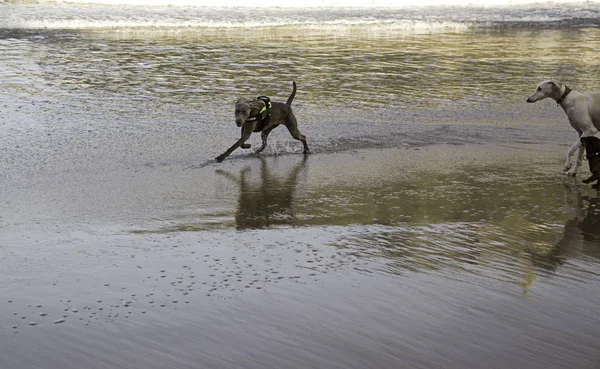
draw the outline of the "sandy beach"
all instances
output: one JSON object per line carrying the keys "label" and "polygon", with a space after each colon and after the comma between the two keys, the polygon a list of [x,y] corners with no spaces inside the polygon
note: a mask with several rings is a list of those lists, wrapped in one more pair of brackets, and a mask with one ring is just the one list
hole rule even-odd
{"label": "sandy beach", "polygon": [[[244,18],[244,9],[53,4],[44,6],[0,4],[0,175],[0,369],[305,368],[596,368],[600,359],[600,324],[595,310],[600,303],[600,204],[598,192],[580,181],[589,173],[586,161],[575,178],[562,174],[565,151],[578,138],[553,100],[528,105],[524,100],[546,75],[563,76],[577,90],[599,90],[596,53],[588,47],[600,41],[597,5],[539,7],[379,9],[264,9],[254,17]],[[299,89],[292,106],[312,152],[308,157],[282,126],[273,131],[263,156],[239,149],[221,164],[214,161],[240,134],[233,120],[233,104],[238,97],[266,94],[276,101],[285,101],[295,80]],[[255,133],[250,142],[256,149],[261,137]]]}
{"label": "sandy beach", "polygon": [[[98,183],[53,199],[53,212],[37,215],[35,222],[14,224],[3,231],[2,353],[4,367],[77,368],[160,367],[194,367],[198,361],[208,367],[396,367],[400,355],[410,358],[408,367],[428,367],[444,362],[445,367],[485,367],[482,356],[517,366],[563,367],[563,357],[528,349],[541,340],[568,353],[569,364],[592,368],[598,351],[596,317],[585,305],[575,310],[572,302],[582,298],[594,305],[596,283],[578,284],[582,278],[592,282],[598,263],[598,199],[595,192],[556,172],[562,149],[545,145],[465,145],[428,147],[420,150],[393,149],[361,150],[347,153],[238,158],[222,165],[209,165],[199,169],[146,168],[131,174],[128,181],[115,188]],[[567,305],[570,318],[557,335],[542,328],[563,317]],[[39,195],[18,202],[23,209],[41,204]],[[564,336],[582,337],[567,344]],[[468,348],[482,339],[488,345]]]}

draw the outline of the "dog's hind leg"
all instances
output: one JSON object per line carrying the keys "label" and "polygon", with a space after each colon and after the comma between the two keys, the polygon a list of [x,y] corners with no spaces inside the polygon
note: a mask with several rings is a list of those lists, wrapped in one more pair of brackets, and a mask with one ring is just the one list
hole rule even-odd
{"label": "dog's hind leg", "polygon": [[297,126],[297,121],[294,115],[290,115],[286,124],[286,126],[288,129],[293,138],[302,142],[304,149],[303,153],[306,154],[310,153],[305,136],[301,134]]}

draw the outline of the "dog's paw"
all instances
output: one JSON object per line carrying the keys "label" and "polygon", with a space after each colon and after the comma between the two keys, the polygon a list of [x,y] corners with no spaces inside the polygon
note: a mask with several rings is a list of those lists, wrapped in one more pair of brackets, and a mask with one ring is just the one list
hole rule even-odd
{"label": "dog's paw", "polygon": [[221,163],[225,158],[225,156],[221,155],[217,157],[216,156],[215,160],[217,163]]}
{"label": "dog's paw", "polygon": [[572,167],[572,163],[568,162],[564,165],[563,170],[564,172],[568,172]]}
{"label": "dog's paw", "polygon": [[566,175],[570,176],[575,177],[577,173],[576,174],[576,170],[572,168],[571,170],[570,168],[570,170],[566,172]]}
{"label": "dog's paw", "polygon": [[251,148],[251,144],[242,144],[240,147],[243,149],[249,149]]}
{"label": "dog's paw", "polygon": [[583,183],[587,184],[593,181],[589,179],[585,179],[587,180],[582,180],[582,184]]}

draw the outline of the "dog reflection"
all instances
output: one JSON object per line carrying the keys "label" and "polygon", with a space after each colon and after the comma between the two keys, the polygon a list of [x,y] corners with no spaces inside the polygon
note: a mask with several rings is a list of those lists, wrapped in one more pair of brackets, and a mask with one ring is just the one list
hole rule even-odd
{"label": "dog reflection", "polygon": [[594,251],[588,247],[584,248],[584,242],[590,242],[600,244],[600,199],[598,195],[591,197],[582,195],[580,184],[574,180],[564,184],[565,188],[565,198],[568,205],[574,207],[575,216],[565,224],[562,239],[556,243],[549,253],[542,255],[536,254],[532,254],[532,260],[534,265],[554,272],[563,262],[568,257],[574,256],[583,251],[590,252]]}
{"label": "dog reflection", "polygon": [[582,233],[584,240],[596,243],[600,245],[600,198],[598,194],[594,197],[590,197],[586,196],[582,198],[588,202],[588,203],[586,216],[582,219],[578,226]]}
{"label": "dog reflection", "polygon": [[258,229],[281,225],[293,225],[295,220],[293,208],[293,202],[299,174],[306,165],[306,155],[302,161],[293,167],[283,178],[272,173],[266,159],[261,157],[260,181],[252,183],[247,176],[251,169],[247,167],[241,170],[239,176],[221,170],[215,172],[239,184],[240,195],[235,219],[237,229]]}

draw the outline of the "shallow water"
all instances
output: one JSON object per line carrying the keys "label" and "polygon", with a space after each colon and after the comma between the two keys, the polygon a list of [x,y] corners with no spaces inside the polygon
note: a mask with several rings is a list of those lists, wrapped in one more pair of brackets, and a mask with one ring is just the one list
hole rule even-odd
{"label": "shallow water", "polygon": [[[0,203],[0,362],[0,368],[233,368],[433,368],[595,368],[600,360],[600,326],[597,317],[600,254],[600,208],[598,192],[560,173],[566,149],[577,138],[560,109],[550,100],[528,105],[524,101],[543,78],[558,77],[579,90],[599,89],[597,50],[600,7],[591,3],[492,8],[252,9],[261,15],[245,18],[248,9],[0,4]],[[220,165],[212,161],[240,134],[232,119],[234,99],[265,94],[276,100],[286,100],[294,79],[299,85],[293,108],[313,153],[305,158],[283,127],[272,132],[265,156],[240,149]]]}

